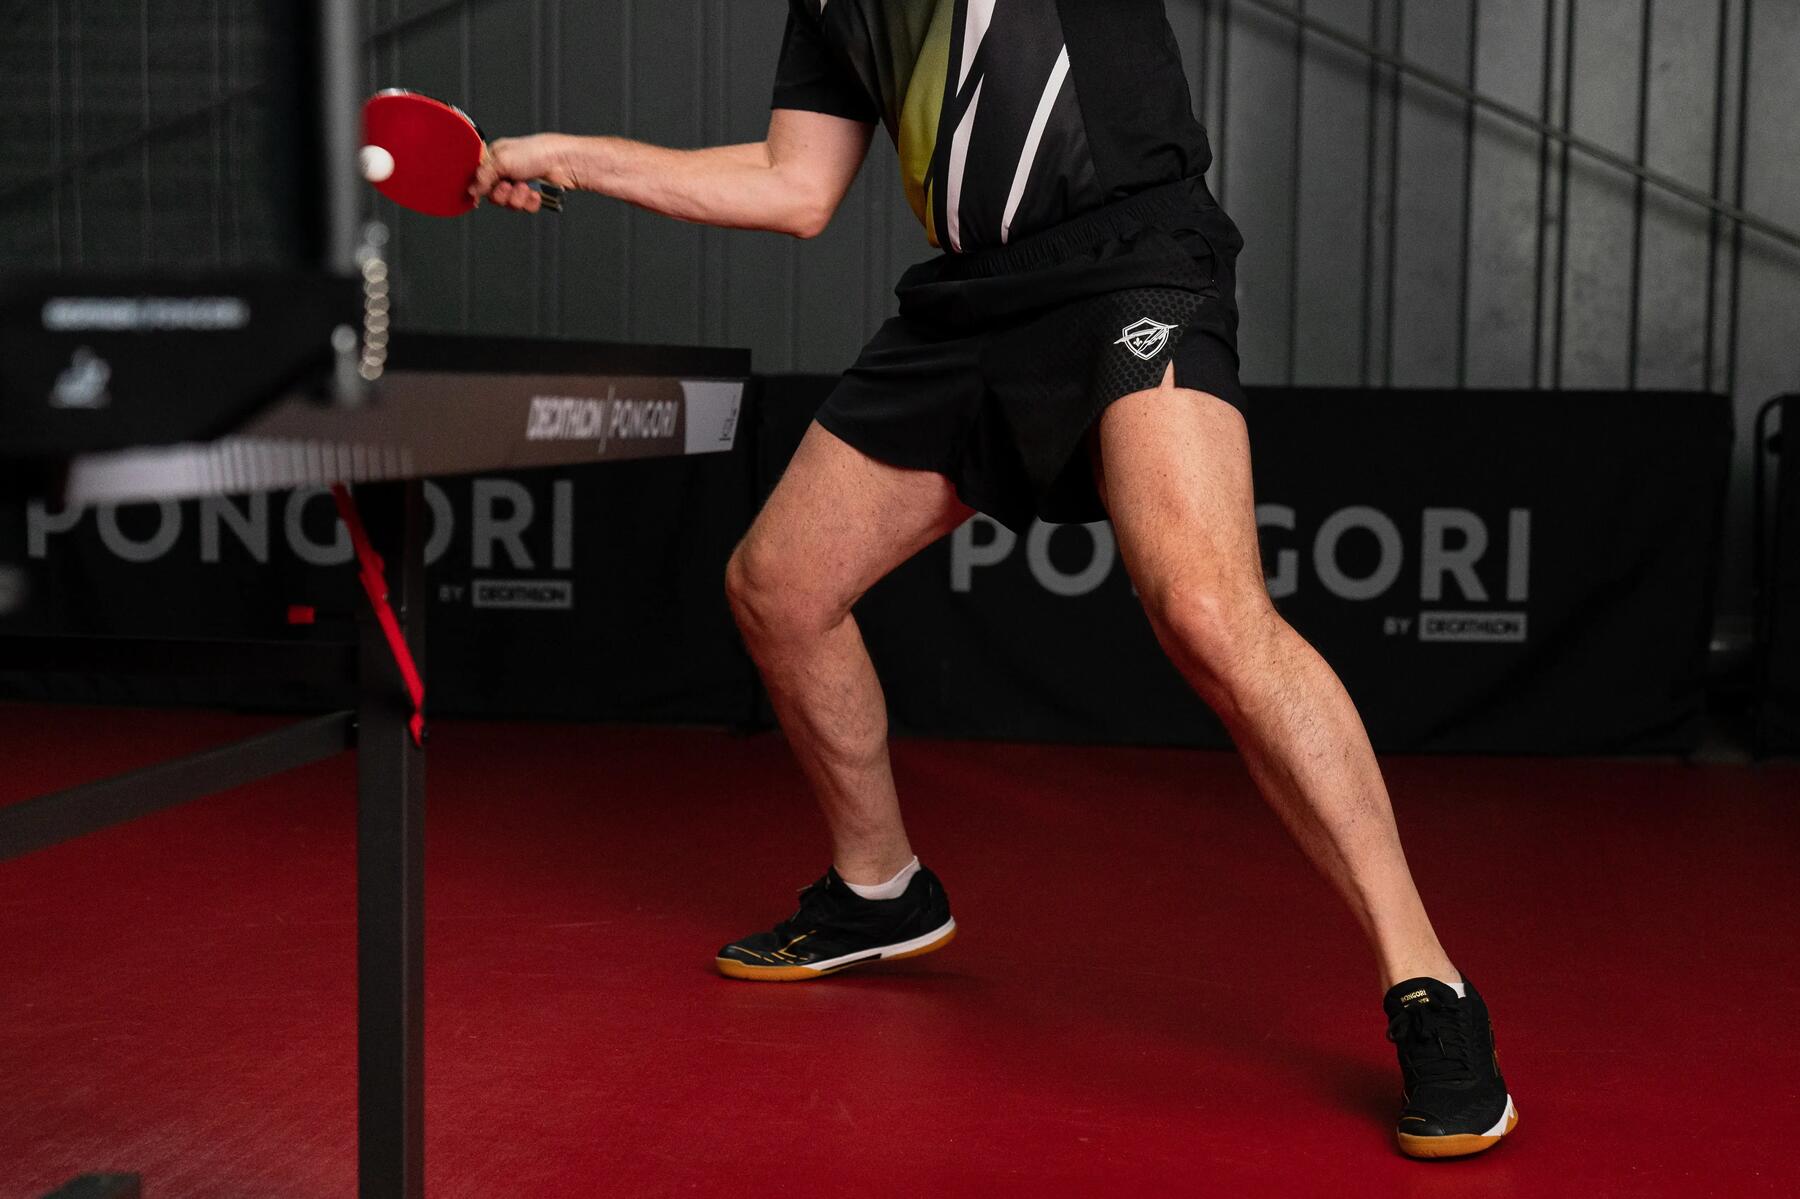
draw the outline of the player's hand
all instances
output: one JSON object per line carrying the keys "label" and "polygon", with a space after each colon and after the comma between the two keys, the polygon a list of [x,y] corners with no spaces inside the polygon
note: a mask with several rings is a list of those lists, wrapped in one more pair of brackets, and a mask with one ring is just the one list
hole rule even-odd
{"label": "player's hand", "polygon": [[565,139],[559,134],[539,134],[525,137],[495,140],[486,149],[469,193],[479,200],[484,198],[498,206],[526,212],[537,212],[542,204],[542,197],[529,183],[535,179],[565,188],[579,187],[568,164]]}

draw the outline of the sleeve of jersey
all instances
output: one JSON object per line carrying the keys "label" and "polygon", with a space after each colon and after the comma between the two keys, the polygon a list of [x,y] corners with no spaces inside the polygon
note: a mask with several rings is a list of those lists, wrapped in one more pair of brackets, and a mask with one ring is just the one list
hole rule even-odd
{"label": "sleeve of jersey", "polygon": [[876,123],[880,118],[871,100],[847,67],[836,57],[813,21],[795,12],[790,11],[778,65],[771,108],[794,109],[816,112],[866,123]]}

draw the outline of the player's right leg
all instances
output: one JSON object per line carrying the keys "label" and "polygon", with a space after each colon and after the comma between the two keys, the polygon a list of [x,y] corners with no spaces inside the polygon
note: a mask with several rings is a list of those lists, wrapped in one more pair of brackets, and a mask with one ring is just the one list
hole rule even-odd
{"label": "player's right leg", "polygon": [[804,980],[866,961],[924,953],[946,942],[954,930],[941,887],[929,871],[917,870],[892,899],[864,899],[845,884],[871,887],[893,879],[914,861],[899,810],[888,755],[885,699],[850,608],[879,579],[971,515],[942,474],[892,467],[865,455],[815,423],[727,568],[730,604],[790,745],[820,804],[832,834],[833,869],[805,892],[800,913],[773,929],[721,949],[717,965],[726,974],[776,981]]}

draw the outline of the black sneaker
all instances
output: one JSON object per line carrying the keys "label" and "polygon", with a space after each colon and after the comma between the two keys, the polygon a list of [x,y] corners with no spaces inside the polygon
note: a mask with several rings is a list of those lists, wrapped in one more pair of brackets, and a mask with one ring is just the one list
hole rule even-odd
{"label": "black sneaker", "polygon": [[853,892],[832,867],[820,880],[801,891],[800,911],[770,931],[753,934],[723,947],[715,959],[719,972],[729,977],[762,981],[808,981],[872,961],[902,959],[932,952],[949,943],[957,930],[941,883],[931,871],[920,868],[900,897],[890,900],[866,900]]}
{"label": "black sneaker", "polygon": [[1388,1038],[1395,1043],[1404,1085],[1403,1109],[1396,1130],[1400,1151],[1417,1159],[1466,1156],[1489,1149],[1514,1129],[1519,1118],[1500,1071],[1488,1008],[1474,987],[1464,978],[1466,999],[1440,980],[1416,977],[1393,986],[1383,1000],[1389,1020]]}

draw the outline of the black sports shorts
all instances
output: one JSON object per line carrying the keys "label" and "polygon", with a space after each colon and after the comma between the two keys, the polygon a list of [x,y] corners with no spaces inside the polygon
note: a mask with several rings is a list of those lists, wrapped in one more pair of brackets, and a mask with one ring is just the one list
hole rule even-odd
{"label": "black sports shorts", "polygon": [[896,287],[900,314],[883,325],[816,414],[823,427],[867,455],[892,465],[943,473],[966,503],[1019,532],[1035,517],[1062,523],[1105,519],[1082,441],[1105,407],[1122,396],[1157,387],[1172,361],[1178,385],[1214,394],[1242,410],[1246,402],[1238,377],[1234,265],[1242,237],[1198,177],[1144,191],[1006,246],[969,254],[945,254],[909,268]]}

